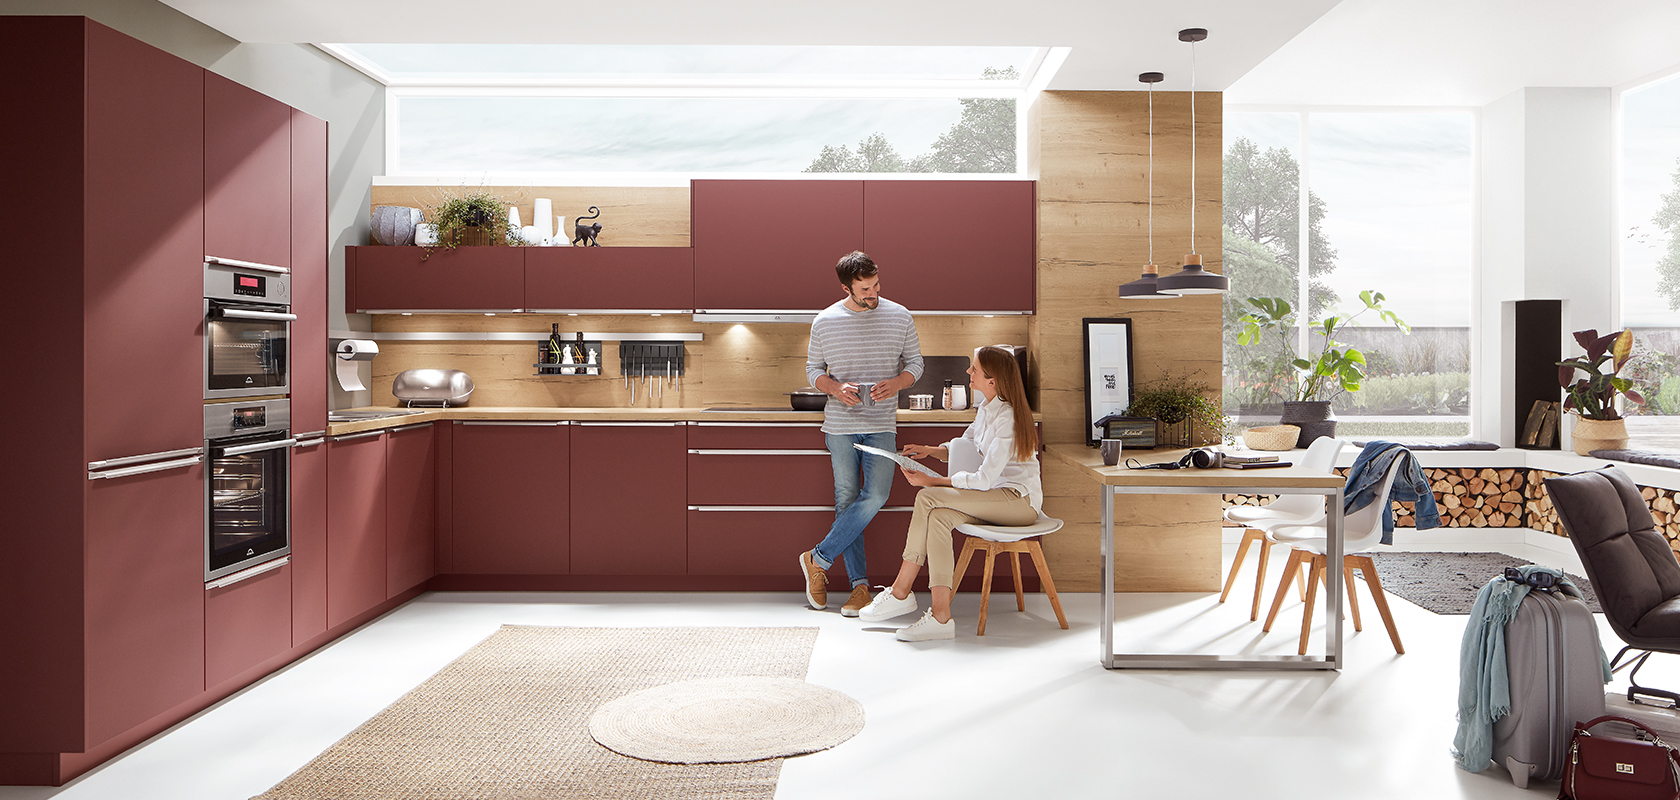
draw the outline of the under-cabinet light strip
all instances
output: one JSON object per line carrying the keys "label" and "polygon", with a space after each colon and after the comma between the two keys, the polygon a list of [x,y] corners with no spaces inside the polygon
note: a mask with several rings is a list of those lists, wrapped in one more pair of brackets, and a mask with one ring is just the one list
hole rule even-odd
{"label": "under-cabinet light strip", "polygon": [[[370,339],[378,341],[530,341],[534,342],[547,341],[552,332],[498,331],[475,332],[399,331],[375,332],[331,331],[328,336],[335,339]],[[594,341],[702,341],[705,334],[685,332],[653,333],[635,332],[581,332],[584,339]],[[570,341],[579,334],[575,331],[561,331],[562,340]]]}

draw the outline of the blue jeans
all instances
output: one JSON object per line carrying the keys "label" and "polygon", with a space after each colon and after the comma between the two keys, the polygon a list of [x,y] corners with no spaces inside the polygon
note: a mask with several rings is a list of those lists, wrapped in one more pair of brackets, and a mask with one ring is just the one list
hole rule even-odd
{"label": "blue jeans", "polygon": [[852,444],[857,443],[896,452],[896,432],[890,431],[870,434],[824,434],[834,473],[836,519],[827,535],[813,551],[813,560],[825,570],[843,555],[851,586],[867,585],[867,567],[862,532],[886,502],[897,467],[892,460],[858,451]]}

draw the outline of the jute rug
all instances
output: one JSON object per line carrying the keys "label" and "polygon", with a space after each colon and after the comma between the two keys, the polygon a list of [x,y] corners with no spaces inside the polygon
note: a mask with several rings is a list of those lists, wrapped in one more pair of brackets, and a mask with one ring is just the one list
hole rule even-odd
{"label": "jute rug", "polygon": [[636,692],[602,705],[589,720],[591,737],[608,749],[642,760],[686,764],[742,762],[799,755],[828,749],[848,740],[864,727],[863,705],[846,694],[798,679],[757,676],[740,676],[676,682]]}
{"label": "jute rug", "polygon": [[261,800],[527,800],[558,798],[727,798],[731,800],[770,800],[774,795],[781,759],[732,764],[661,764],[630,758],[600,747],[588,733],[588,720],[600,705],[639,690],[690,679],[746,675],[804,678],[817,634],[816,628],[558,628],[505,626],[264,794]]}
{"label": "jute rug", "polygon": [[[1500,553],[1474,552],[1466,553],[1419,552],[1370,552],[1382,584],[1387,591],[1437,614],[1448,615],[1468,615],[1473,607],[1475,598],[1482,586],[1502,575],[1505,568],[1529,565],[1533,562]],[[1566,573],[1580,590],[1590,609],[1597,614],[1602,611],[1589,581],[1583,577]]]}

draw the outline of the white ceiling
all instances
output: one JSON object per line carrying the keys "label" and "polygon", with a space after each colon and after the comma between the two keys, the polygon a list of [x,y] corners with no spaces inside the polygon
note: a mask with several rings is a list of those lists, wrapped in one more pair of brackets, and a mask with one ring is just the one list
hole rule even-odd
{"label": "white ceiling", "polygon": [[535,0],[406,0],[400,4],[337,0],[162,0],[167,4],[241,42],[494,42],[611,44],[1012,45],[1071,47],[1073,51],[1049,88],[1064,90],[1136,90],[1140,71],[1166,72],[1165,90],[1183,90],[1189,86],[1190,48],[1175,38],[1179,28],[1208,27],[1210,38],[1196,47],[1197,87],[1227,91],[1227,103],[1482,105],[1526,86],[1617,86],[1680,64],[1680,0],[1177,0],[1040,0],[1032,5],[1013,0],[858,0],[842,5],[776,0],[622,0],[608,4],[557,4]]}

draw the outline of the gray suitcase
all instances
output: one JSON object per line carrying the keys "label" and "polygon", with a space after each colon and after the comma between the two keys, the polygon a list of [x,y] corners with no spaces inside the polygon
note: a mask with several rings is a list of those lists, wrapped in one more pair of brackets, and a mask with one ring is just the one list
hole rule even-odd
{"label": "gray suitcase", "polygon": [[1526,788],[1530,779],[1553,780],[1561,779],[1574,723],[1589,721],[1605,713],[1604,683],[1601,663],[1602,651],[1593,615],[1577,596],[1560,591],[1534,589],[1526,596],[1513,620],[1506,627],[1506,651],[1512,711],[1493,724],[1492,760],[1507,768],[1517,788]]}

